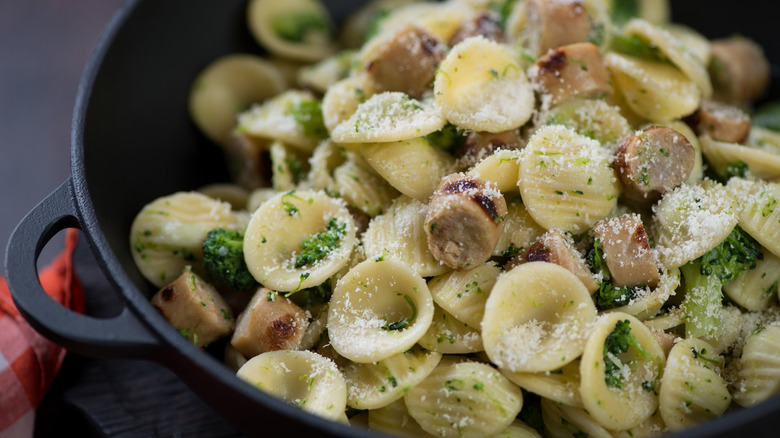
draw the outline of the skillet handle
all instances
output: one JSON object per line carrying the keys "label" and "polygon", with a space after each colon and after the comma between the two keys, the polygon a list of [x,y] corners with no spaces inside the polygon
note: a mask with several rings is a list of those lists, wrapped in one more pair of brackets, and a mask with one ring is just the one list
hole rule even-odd
{"label": "skillet handle", "polygon": [[8,286],[17,308],[30,325],[47,338],[73,352],[89,356],[109,358],[152,358],[162,346],[161,340],[157,337],[126,307],[115,318],[101,319],[74,312],[51,299],[43,289],[38,278],[37,262],[43,248],[58,232],[68,228],[82,228],[77,216],[71,181],[69,178],[23,218],[11,235],[6,251],[5,267]]}

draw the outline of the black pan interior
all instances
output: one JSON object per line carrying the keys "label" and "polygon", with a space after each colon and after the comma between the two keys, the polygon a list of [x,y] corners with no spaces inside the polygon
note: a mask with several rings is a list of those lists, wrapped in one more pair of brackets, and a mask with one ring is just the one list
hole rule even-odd
{"label": "black pan interior", "polygon": [[[126,3],[122,23],[112,23],[107,34],[111,39],[102,43],[83,83],[74,119],[72,154],[77,199],[87,222],[84,227],[103,267],[126,299],[142,308],[148,304],[140,304],[155,291],[139,274],[133,263],[128,241],[130,224],[138,211],[154,198],[181,190],[190,190],[208,183],[228,180],[220,150],[198,132],[187,114],[187,100],[191,83],[200,70],[217,57],[234,52],[263,53],[247,31],[244,15],[245,1],[184,0],[140,1]],[[739,2],[694,0],[672,1],[674,21],[685,23],[713,38],[739,33],[759,41],[771,60],[780,60],[780,41],[776,40],[774,14],[767,13],[767,2],[751,1]],[[326,1],[337,20],[363,1]],[[778,84],[773,84],[768,99],[778,98]],[[769,408],[780,413],[780,401],[776,399]]]}

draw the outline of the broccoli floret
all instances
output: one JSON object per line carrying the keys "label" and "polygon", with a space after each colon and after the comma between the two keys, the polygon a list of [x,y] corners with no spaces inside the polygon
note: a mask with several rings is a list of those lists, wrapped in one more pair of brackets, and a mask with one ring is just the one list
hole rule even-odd
{"label": "broccoli floret", "polygon": [[290,111],[297,124],[303,129],[304,133],[307,137],[322,139],[326,138],[329,134],[327,129],[324,124],[321,101],[317,100],[304,100],[293,105]]}
{"label": "broccoli floret", "polygon": [[738,277],[748,270],[756,267],[756,261],[762,258],[760,244],[738,226],[720,244],[697,259],[679,267],[685,282],[685,298],[682,305],[686,322],[686,334],[691,337],[699,337],[716,334],[721,329],[720,320],[720,310],[722,306],[722,288],[723,284]]}
{"label": "broccoli floret", "polygon": [[454,151],[461,147],[466,142],[466,136],[464,131],[451,123],[447,123],[441,130],[426,135],[425,137],[432,146],[448,151]]}
{"label": "broccoli floret", "polygon": [[313,30],[328,30],[328,24],[324,18],[320,15],[312,12],[298,12],[276,17],[273,22],[273,28],[276,34],[287,41],[298,43],[303,41],[307,33]]}
{"label": "broccoli floret", "polygon": [[346,223],[339,224],[336,218],[331,218],[327,225],[326,231],[317,233],[310,236],[301,243],[301,252],[296,258],[295,267],[298,268],[314,263],[326,257],[329,252],[339,247],[341,239],[346,235]]}
{"label": "broccoli floret", "polygon": [[631,332],[630,322],[628,319],[617,322],[613,331],[605,339],[603,351],[603,358],[605,365],[605,382],[608,386],[621,389],[623,385],[624,376],[621,370],[621,365],[614,360],[619,354],[627,352],[629,348],[633,348],[644,358],[649,358],[650,354],[639,343],[636,338]]}
{"label": "broccoli floret", "polygon": [[252,289],[259,284],[249,271],[244,259],[244,238],[241,232],[218,228],[210,231],[202,244],[204,269],[207,278],[214,283],[238,291],[244,291]]}
{"label": "broccoli floret", "polygon": [[327,281],[316,286],[298,291],[287,293],[285,296],[302,308],[307,309],[329,302],[332,292],[331,283]]}
{"label": "broccoli floret", "polygon": [[598,281],[599,289],[594,295],[596,300],[596,305],[599,310],[606,310],[621,307],[630,303],[644,287],[643,286],[629,287],[616,287],[611,282],[611,276],[604,260],[603,256],[603,252],[600,245],[600,239],[595,238],[593,246],[587,255],[587,259],[592,271],[600,277]]}

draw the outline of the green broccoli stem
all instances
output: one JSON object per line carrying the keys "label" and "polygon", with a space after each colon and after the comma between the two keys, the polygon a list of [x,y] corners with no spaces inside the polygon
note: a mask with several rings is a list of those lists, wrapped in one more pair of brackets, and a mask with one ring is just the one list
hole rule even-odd
{"label": "green broccoli stem", "polygon": [[722,332],[721,321],[722,295],[722,282],[717,275],[708,275],[702,274],[701,260],[697,259],[684,265],[680,269],[685,282],[685,296],[682,306],[685,322],[686,337],[695,337],[699,338],[714,335],[718,335]]}

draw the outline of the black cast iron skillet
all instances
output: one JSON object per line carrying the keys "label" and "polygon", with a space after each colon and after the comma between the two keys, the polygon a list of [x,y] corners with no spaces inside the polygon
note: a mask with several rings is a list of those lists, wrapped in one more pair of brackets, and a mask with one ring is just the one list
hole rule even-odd
{"label": "black cast iron skillet", "polygon": [[[240,430],[252,436],[307,433],[325,437],[377,437],[384,436],[321,419],[281,402],[238,379],[220,360],[188,343],[148,302],[155,289],[143,279],[132,261],[128,240],[130,225],[138,210],[155,198],[181,190],[188,190],[228,178],[219,149],[200,134],[188,117],[187,102],[190,85],[199,71],[218,56],[235,52],[263,53],[247,31],[244,15],[245,1],[187,0],[131,0],[122,5],[107,26],[84,72],[76,101],[71,137],[71,176],[21,221],[10,240],[6,252],[6,275],[17,306],[32,326],[44,335],[75,353],[102,358],[140,358],[159,362],[177,373],[188,386]],[[49,299],[37,280],[36,263],[42,249],[54,235],[67,228],[81,228],[101,268],[126,305],[123,311],[111,319],[99,319],[70,312]],[[769,59],[780,60],[780,41],[776,40],[773,15],[761,10],[759,1],[677,1],[673,5],[673,21],[686,23],[710,37],[725,37],[738,31],[764,45]],[[756,407],[736,412],[674,437],[769,436],[774,417],[780,414],[780,397],[776,397]],[[363,1],[325,1],[337,20]],[[773,85],[769,99],[780,95]]]}

